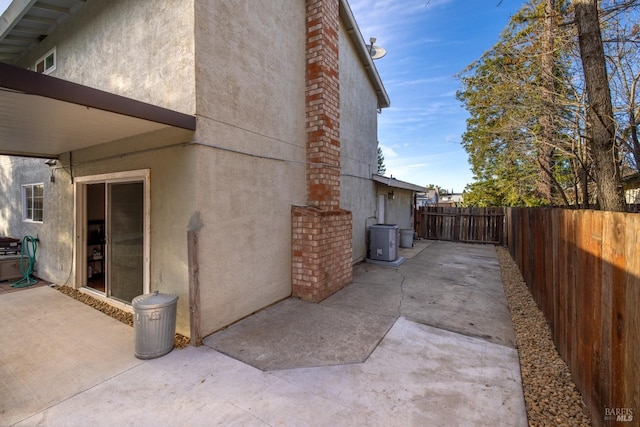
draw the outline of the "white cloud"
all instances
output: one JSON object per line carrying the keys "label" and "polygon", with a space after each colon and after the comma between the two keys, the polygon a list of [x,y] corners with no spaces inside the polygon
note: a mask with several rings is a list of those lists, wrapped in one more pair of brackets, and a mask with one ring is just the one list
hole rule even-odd
{"label": "white cloud", "polygon": [[420,13],[427,13],[429,8],[429,3],[438,5],[449,0],[439,0],[435,1],[425,0],[407,0],[403,1],[393,0],[351,0],[349,3],[365,41],[368,41],[370,37],[376,37],[382,46],[387,47],[411,35],[397,24]]}
{"label": "white cloud", "polygon": [[440,76],[436,77],[424,78],[418,79],[410,80],[394,81],[386,86],[397,86],[420,85],[438,83],[444,81],[448,81],[452,78],[449,76]]}
{"label": "white cloud", "polygon": [[467,183],[471,181],[472,175],[466,162],[452,162],[452,159],[457,158],[457,152],[450,151],[441,153],[420,155],[409,158],[398,157],[387,162],[385,157],[386,176],[392,176],[397,179],[415,184],[424,186],[430,184],[440,185],[456,191],[462,191]]}
{"label": "white cloud", "polygon": [[446,142],[451,143],[460,144],[462,139],[460,134],[448,134],[450,135],[446,135],[445,140]]}
{"label": "white cloud", "polygon": [[379,145],[382,151],[383,155],[385,159],[391,159],[396,158],[399,156],[398,155],[391,147],[381,144]]}

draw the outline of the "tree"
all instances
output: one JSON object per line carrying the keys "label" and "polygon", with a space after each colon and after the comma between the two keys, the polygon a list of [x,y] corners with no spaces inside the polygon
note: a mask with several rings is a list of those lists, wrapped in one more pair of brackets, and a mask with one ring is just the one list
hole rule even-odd
{"label": "tree", "polygon": [[[467,188],[466,200],[485,203],[487,199],[507,205],[535,205],[544,204],[586,207],[599,201],[603,209],[624,210],[624,201],[620,177],[620,164],[622,160],[631,165],[640,165],[640,144],[638,140],[638,118],[637,85],[640,80],[639,49],[638,0],[612,0],[606,3],[607,9],[598,14],[597,2],[593,0],[531,0],[513,17],[494,46],[459,75],[464,87],[456,95],[470,113],[462,143],[469,156],[475,182]],[[583,47],[584,40],[601,34],[600,26],[585,31],[578,22],[585,23],[584,14],[580,16],[578,3],[589,5],[596,24],[602,19],[609,38],[604,45],[611,70],[611,85],[617,92],[605,96],[609,86],[604,53],[594,62],[594,55]],[[616,109],[606,108],[606,98],[617,105]],[[592,71],[598,60],[601,65],[597,74]],[[474,194],[484,191],[491,195]]]}
{"label": "tree", "polygon": [[578,40],[588,100],[587,121],[587,141],[594,163],[595,175],[598,192],[598,199],[603,209],[613,211],[626,211],[626,205],[622,185],[619,164],[620,159],[616,149],[616,123],[614,118],[604,50],[599,20],[597,0],[571,0],[575,10],[575,18],[578,34]]}
{"label": "tree", "polygon": [[538,166],[540,170],[540,176],[537,187],[537,196],[547,204],[552,204],[553,183],[552,176],[554,157],[554,144],[556,128],[554,123],[555,89],[555,77],[556,61],[555,57],[556,19],[556,0],[545,0],[544,7],[544,20],[542,40],[542,48],[540,64],[541,74],[541,85],[543,101],[547,107],[539,118],[540,132],[541,139],[538,152]]}
{"label": "tree", "polygon": [[570,172],[562,158],[566,150],[559,150],[557,146],[565,143],[561,123],[570,115],[562,111],[562,104],[557,100],[567,98],[564,58],[561,51],[555,51],[553,40],[556,35],[555,19],[546,19],[558,13],[547,9],[555,6],[555,1],[527,3],[513,18],[496,45],[468,67],[460,76],[464,87],[457,95],[471,114],[463,139],[476,181],[486,181],[487,185],[470,186],[467,191],[482,191],[499,184],[502,189],[491,193],[500,197],[501,204],[516,205],[567,204],[561,183]]}
{"label": "tree", "polygon": [[377,158],[378,156],[377,165],[377,174],[380,175],[384,176],[385,172],[386,172],[386,168],[384,164],[384,157],[381,149],[379,145],[378,144],[377,153]]}
{"label": "tree", "polygon": [[638,127],[640,123],[640,53],[638,46],[640,31],[640,12],[631,8],[625,8],[619,12],[618,16],[608,18],[603,30],[603,42],[607,51],[608,67],[610,74],[610,82],[614,115],[618,126],[618,143],[623,151],[623,166],[628,173],[640,171],[640,141],[638,133]]}

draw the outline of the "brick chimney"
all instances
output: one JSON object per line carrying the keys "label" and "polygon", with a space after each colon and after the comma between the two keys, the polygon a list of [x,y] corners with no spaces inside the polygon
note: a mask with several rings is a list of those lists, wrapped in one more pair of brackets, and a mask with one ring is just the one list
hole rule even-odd
{"label": "brick chimney", "polygon": [[306,119],[307,151],[306,155],[307,205],[292,207],[292,284],[293,296],[318,303],[352,281],[352,217],[351,212],[340,209],[340,98],[339,75],[339,0],[306,0]]}

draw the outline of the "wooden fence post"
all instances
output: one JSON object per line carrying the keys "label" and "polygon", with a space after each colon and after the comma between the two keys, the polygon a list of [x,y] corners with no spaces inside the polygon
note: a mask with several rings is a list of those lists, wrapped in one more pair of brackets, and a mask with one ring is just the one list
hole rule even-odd
{"label": "wooden fence post", "polygon": [[188,243],[188,258],[189,280],[189,296],[190,318],[190,344],[197,347],[202,345],[202,341],[200,329],[200,296],[199,275],[198,252],[198,240],[196,231],[189,230],[187,233]]}

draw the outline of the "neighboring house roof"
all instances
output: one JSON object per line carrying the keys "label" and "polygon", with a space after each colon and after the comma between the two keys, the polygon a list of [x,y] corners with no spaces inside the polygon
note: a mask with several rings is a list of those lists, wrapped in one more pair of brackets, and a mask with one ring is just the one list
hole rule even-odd
{"label": "neighboring house roof", "polygon": [[465,199],[463,193],[446,193],[444,194],[440,194],[440,198],[442,201],[446,201],[461,202]]}
{"label": "neighboring house roof", "polygon": [[437,204],[439,200],[439,194],[437,189],[429,189],[424,193],[420,193],[415,196],[419,206],[433,206]]}
{"label": "neighboring house roof", "polygon": [[[74,83],[6,64],[0,62],[0,117],[2,121],[2,131],[0,135],[0,154],[55,158],[61,153],[166,128],[171,128],[191,131],[195,130],[196,117]],[[33,114],[34,111],[49,111],[46,115]],[[92,138],[85,137],[92,134]]]}
{"label": "neighboring house roof", "polygon": [[390,100],[388,95],[372,59],[367,49],[363,38],[358,27],[352,12],[346,0],[340,0],[340,15],[344,22],[347,31],[350,36],[352,41],[356,48],[357,52],[372,83],[376,92],[378,99],[378,108],[388,108],[390,105]]}
{"label": "neighboring house roof", "polygon": [[394,178],[390,178],[375,174],[373,174],[372,177],[373,181],[384,184],[390,187],[395,188],[404,189],[419,192],[425,192],[427,191],[426,187],[421,186],[406,182],[398,180]]}
{"label": "neighboring house roof", "polygon": [[632,189],[639,188],[640,186],[640,174],[637,172],[628,172],[627,174],[623,176],[622,181],[623,185],[625,189]]}
{"label": "neighboring house roof", "polygon": [[438,189],[426,189],[428,190],[424,193],[418,195],[419,198],[434,200],[436,200],[440,197]]}
{"label": "neighboring house roof", "polygon": [[438,189],[428,189],[425,195],[428,199],[429,198],[439,197],[439,193]]}

